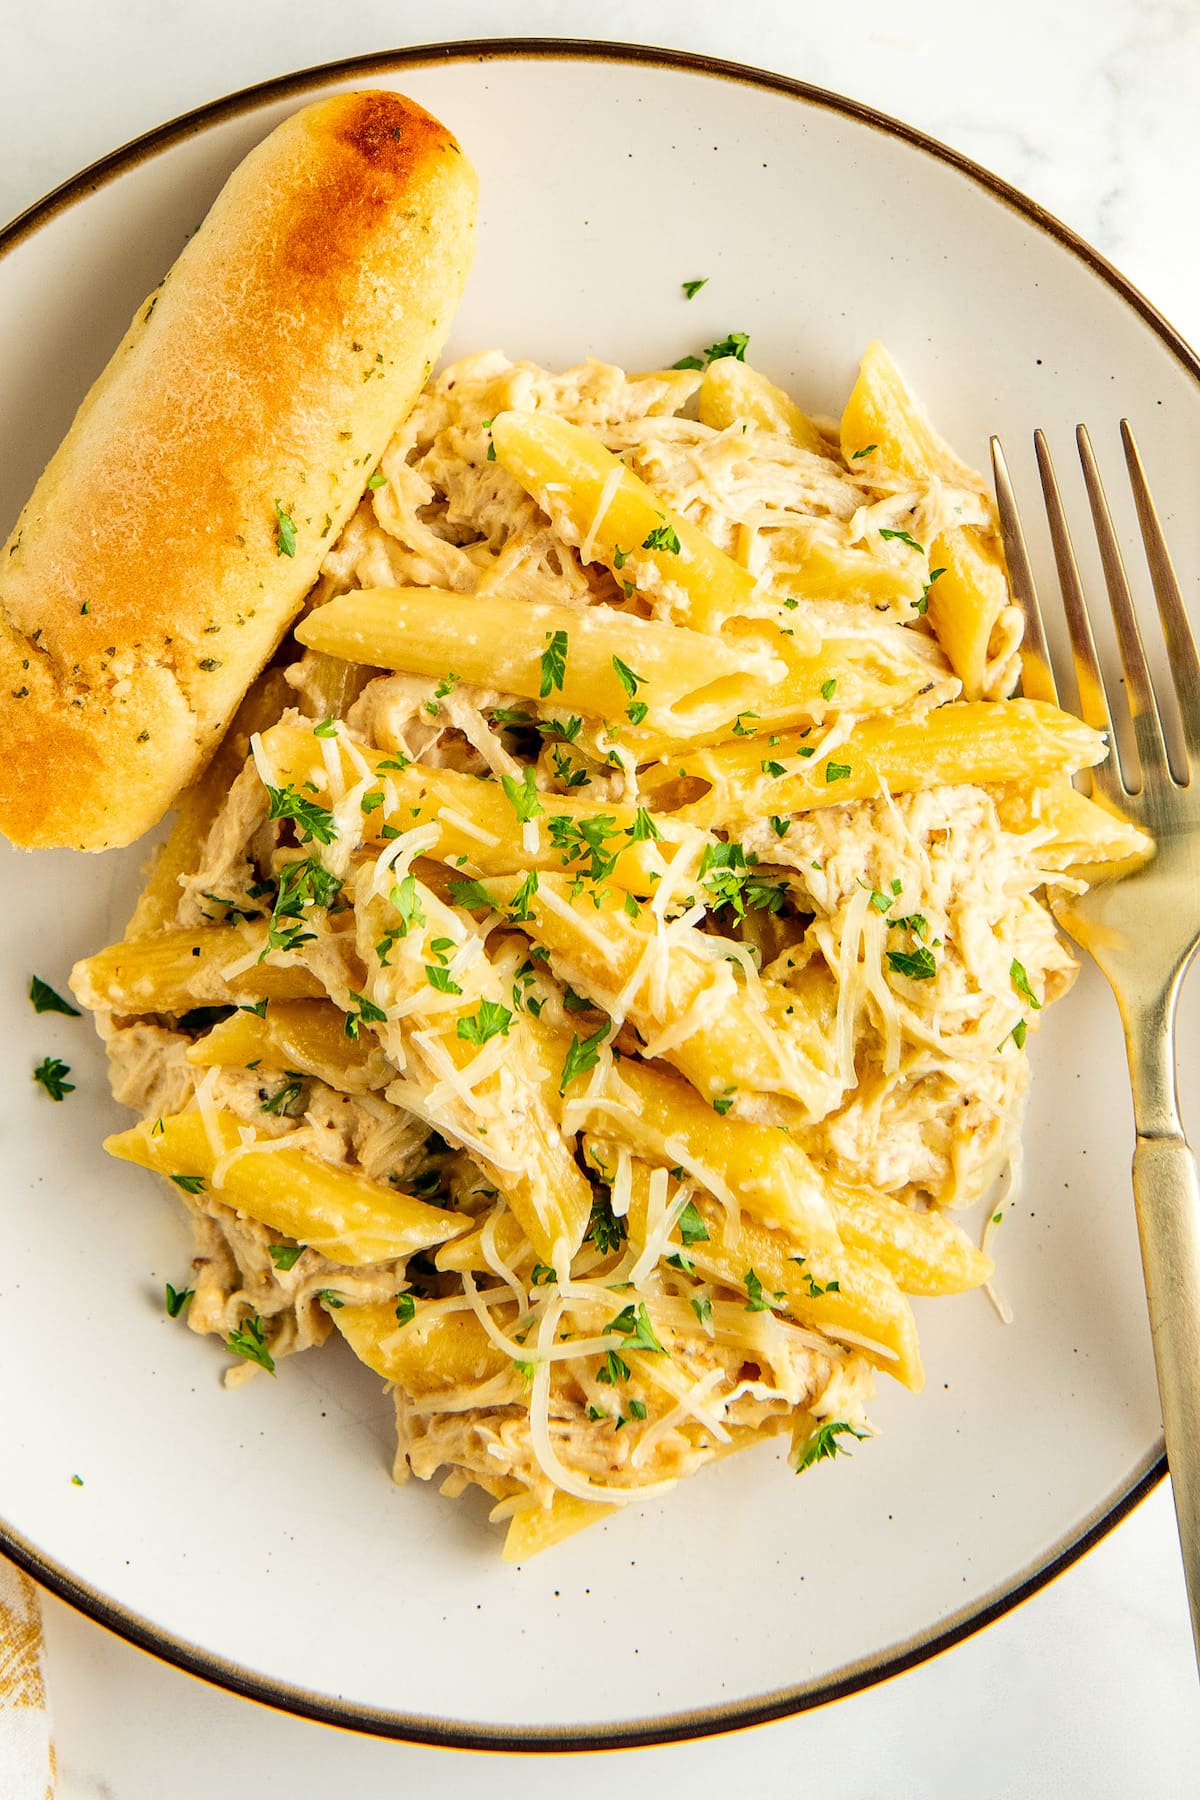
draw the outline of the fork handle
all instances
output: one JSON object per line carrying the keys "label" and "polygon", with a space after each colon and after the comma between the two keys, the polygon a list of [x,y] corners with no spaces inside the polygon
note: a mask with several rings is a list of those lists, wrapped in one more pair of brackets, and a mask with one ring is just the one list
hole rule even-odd
{"label": "fork handle", "polygon": [[1138,1136],[1133,1163],[1133,1185],[1166,1445],[1188,1592],[1194,1640],[1200,1657],[1200,1314],[1195,1303],[1200,1291],[1200,1180],[1194,1155],[1184,1138]]}

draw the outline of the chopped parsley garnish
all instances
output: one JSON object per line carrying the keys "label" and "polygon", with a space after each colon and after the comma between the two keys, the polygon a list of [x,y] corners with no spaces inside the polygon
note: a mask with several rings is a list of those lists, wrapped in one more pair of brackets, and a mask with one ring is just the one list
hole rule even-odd
{"label": "chopped parsley garnish", "polygon": [[997,1046],[997,1052],[1002,1051],[1010,1036],[1018,1050],[1023,1049],[1027,1036],[1027,1023],[1022,1017],[1006,1036]]}
{"label": "chopped parsley garnish", "polygon": [[739,737],[747,737],[755,735],[756,728],[753,724],[748,726],[742,721],[756,719],[760,716],[754,711],[749,711],[738,714],[731,727],[732,734]]}
{"label": "chopped parsley garnish", "polygon": [[457,674],[450,672],[435,685],[432,700],[425,702],[425,711],[433,716],[437,716],[440,710],[438,702],[454,691],[460,679]]}
{"label": "chopped parsley garnish", "polygon": [[350,998],[357,1003],[358,1011],[348,1011],[344,1023],[344,1035],[348,1038],[358,1040],[362,1024],[381,1023],[386,1021],[386,1012],[367,997],[349,989]]}
{"label": "chopped parsley garnish", "polygon": [[930,593],[933,583],[946,572],[944,567],[939,567],[930,571],[930,579],[923,587],[920,599],[909,603],[920,615],[927,614]]}
{"label": "chopped parsley garnish", "polygon": [[276,1092],[261,1102],[260,1110],[267,1113],[286,1117],[301,1094],[305,1078],[303,1074],[297,1071],[285,1071],[285,1081]]}
{"label": "chopped parsley garnish", "polygon": [[628,1380],[631,1372],[628,1363],[614,1351],[609,1350],[606,1355],[603,1367],[597,1371],[596,1380],[605,1385],[613,1385]]}
{"label": "chopped parsley garnish", "polygon": [[634,842],[660,839],[660,832],[649,812],[643,807],[639,806],[636,810],[634,824],[626,829],[626,834]]}
{"label": "chopped parsley garnish", "polygon": [[696,278],[683,281],[681,285],[682,291],[686,299],[690,300],[706,285],[709,278]]}
{"label": "chopped parsley garnish", "polygon": [[686,355],[671,365],[674,370],[693,370],[700,371],[705,367],[702,359],[693,355]]}
{"label": "chopped parsley garnish", "polygon": [[279,789],[266,785],[269,801],[269,820],[290,819],[295,820],[301,843],[315,840],[322,844],[330,844],[337,836],[331,810],[320,806],[300,795],[289,785]]}
{"label": "chopped parsley garnish", "polygon": [[537,816],[543,814],[545,810],[539,799],[534,768],[530,765],[525,765],[520,780],[508,775],[501,775],[501,785],[521,825],[531,821]]}
{"label": "chopped parsley garnish", "polygon": [[931,950],[921,944],[914,953],[909,953],[888,950],[887,955],[888,966],[895,972],[915,981],[933,979],[936,974],[936,964]]}
{"label": "chopped parsley garnish", "polygon": [[399,936],[407,936],[410,927],[426,925],[426,918],[417,893],[416,877],[410,872],[405,875],[398,884],[393,885],[389,894],[390,903],[400,917]]}
{"label": "chopped parsley garnish", "polygon": [[541,675],[539,694],[544,700],[556,689],[562,692],[568,652],[568,634],[564,629],[547,634],[547,647],[540,657]]}
{"label": "chopped parsley garnish", "polygon": [[856,460],[861,459],[874,452],[878,449],[877,443],[872,443],[852,453],[852,460]]}
{"label": "chopped parsley garnish", "polygon": [[825,778],[827,785],[850,777],[852,773],[851,765],[831,761],[826,764],[825,773]]}
{"label": "chopped parsley garnish", "polygon": [[556,1270],[551,1266],[535,1262],[531,1274],[531,1285],[536,1286],[551,1285],[557,1282]]}
{"label": "chopped parsley garnish", "polygon": [[757,873],[757,858],[753,852],[747,853],[739,842],[718,842],[705,846],[699,870],[700,882],[707,892],[715,910],[729,906],[738,920],[744,919],[748,910],[764,910],[776,915],[782,912],[787,896],[785,883],[767,880]]}
{"label": "chopped parsley garnish", "polygon": [[597,1031],[582,1039],[576,1033],[572,1033],[572,1041],[567,1051],[559,1084],[559,1093],[564,1095],[569,1084],[578,1077],[591,1071],[598,1063],[600,1049],[612,1029],[611,1021],[606,1021]]}
{"label": "chopped parsley garnish", "polygon": [[395,1313],[398,1322],[402,1325],[410,1323],[414,1318],[416,1309],[415,1298],[411,1293],[405,1293],[398,1296]]}
{"label": "chopped parsley garnish", "polygon": [[368,815],[381,807],[384,802],[384,796],[381,790],[375,789],[364,794],[360,801],[360,809],[364,815]]}
{"label": "chopped parsley garnish", "polygon": [[603,1332],[621,1332],[621,1350],[657,1350],[658,1355],[666,1355],[666,1349],[658,1341],[644,1300],[640,1300],[635,1310],[631,1304],[621,1310],[615,1319],[610,1319]]}
{"label": "chopped parsley garnish", "polygon": [[737,1091],[736,1086],[730,1086],[712,1100],[713,1110],[721,1116],[727,1115],[733,1106]]}
{"label": "chopped parsley garnish", "polygon": [[816,1279],[812,1275],[804,1266],[806,1259],[802,1254],[789,1259],[801,1267],[801,1277],[807,1285],[808,1297],[814,1299],[822,1297],[827,1293],[840,1292],[840,1283],[836,1278],[824,1283]]}
{"label": "chopped parsley garnish", "polygon": [[538,891],[539,879],[537,870],[531,870],[524,877],[507,909],[507,916],[512,923],[521,923],[529,921],[534,915],[531,903],[533,896]]}
{"label": "chopped parsley garnish", "polygon": [[598,1193],[593,1200],[585,1240],[591,1241],[599,1255],[606,1256],[617,1251],[627,1235],[626,1219],[617,1217],[612,1213],[611,1200],[607,1193]]}
{"label": "chopped parsley garnish", "polygon": [[899,916],[889,920],[889,928],[909,929],[917,938],[924,938],[928,930],[928,924],[925,916],[919,913],[914,913],[909,915]]}
{"label": "chopped parsley garnish", "polygon": [[573,764],[566,752],[556,748],[551,753],[556,776],[568,790],[591,784],[591,778],[585,766]]}
{"label": "chopped parsley garnish", "polygon": [[1013,959],[1010,968],[1010,979],[1016,992],[1026,999],[1034,1010],[1041,1010],[1042,1003],[1035,995],[1029,983],[1026,971],[1020,961]]}
{"label": "chopped parsley garnish", "polygon": [[451,995],[461,995],[463,991],[460,985],[454,982],[446,968],[438,965],[424,965],[424,971],[427,982],[436,990]]}
{"label": "chopped parsley garnish", "polygon": [[475,1015],[457,1020],[457,1034],[460,1039],[482,1047],[495,1035],[507,1035],[514,1014],[501,1003],[483,999]]}
{"label": "chopped parsley garnish", "polygon": [[822,683],[820,691],[823,699],[827,701],[832,699],[836,690],[837,684],[837,678],[831,678]]}
{"label": "chopped parsley garnish", "polygon": [[644,540],[641,547],[648,550],[659,550],[676,555],[681,553],[680,540],[672,527],[665,522],[653,528]]}
{"label": "chopped parsley garnish", "polygon": [[709,363],[728,356],[744,362],[750,334],[742,332],[731,332],[723,339],[709,347],[704,353]]}
{"label": "chopped parsley garnish", "polygon": [[387,478],[380,470],[376,470],[368,479],[367,484],[367,488],[372,491],[377,490],[387,484]]}
{"label": "chopped parsley garnish", "polygon": [[317,1290],[316,1298],[328,1308],[334,1310],[340,1310],[345,1304],[345,1300],[334,1291],[329,1289]]}
{"label": "chopped parsley garnish", "polygon": [[704,1296],[691,1298],[690,1304],[699,1322],[703,1325],[707,1326],[711,1324],[713,1311],[711,1298],[705,1294]]}
{"label": "chopped parsley garnish", "polygon": [[754,1269],[750,1267],[744,1277],[747,1299],[745,1310],[752,1312],[775,1310],[780,1302],[786,1300],[786,1292],[777,1290],[774,1294],[765,1293],[760,1279]]}
{"label": "chopped parsley garnish", "polygon": [[332,739],[336,738],[336,727],[334,719],[330,716],[321,721],[313,727],[313,733],[317,738]]}
{"label": "chopped parsley garnish", "polygon": [[31,980],[29,999],[36,1012],[41,1013],[51,1012],[70,1017],[80,1017],[80,1013],[51,987],[35,974]]}
{"label": "chopped parsley garnish", "polygon": [[60,1103],[68,1092],[75,1091],[75,1084],[65,1081],[65,1076],[70,1073],[70,1066],[60,1059],[47,1056],[33,1069],[33,1079],[43,1087],[51,1099]]}
{"label": "chopped parsley garnish", "polygon": [[179,1317],[184,1308],[194,1295],[195,1290],[189,1289],[177,1290],[168,1281],[165,1285],[165,1303],[168,1314],[172,1319]]}
{"label": "chopped parsley garnish", "polygon": [[275,1375],[275,1364],[268,1347],[264,1322],[258,1314],[251,1314],[240,1327],[235,1329],[226,1340],[226,1347],[230,1352],[259,1365],[271,1374]]}
{"label": "chopped parsley garnish", "polygon": [[614,872],[618,852],[605,849],[606,840],[621,834],[613,815],[598,814],[594,816],[577,818],[561,815],[551,818],[548,826],[551,843],[561,854],[563,865],[590,857],[588,877],[594,883],[607,879]]}
{"label": "chopped parsley garnish", "polygon": [[611,660],[613,668],[627,696],[631,699],[635,697],[639,689],[645,682],[646,678],[638,675],[620,658],[614,655]]}
{"label": "chopped parsley garnish", "polygon": [[274,503],[277,523],[276,536],[276,556],[284,555],[294,557],[296,549],[296,528],[293,519],[282,507],[280,500],[276,499]]}
{"label": "chopped parsley garnish", "polygon": [[275,1269],[286,1272],[291,1270],[304,1252],[306,1245],[297,1244],[272,1244],[268,1246],[268,1252]]}
{"label": "chopped parsley garnish", "polygon": [[820,1423],[800,1448],[794,1467],[795,1473],[801,1473],[823,1460],[831,1460],[840,1454],[848,1455],[849,1451],[837,1440],[846,1434],[862,1441],[870,1434],[858,1430],[845,1421],[834,1420]]}
{"label": "chopped parsley garnish", "polygon": [[[310,940],[314,934],[303,930],[305,909],[312,905],[328,908],[338,896],[342,883],[311,856],[285,865],[280,870],[266,947],[258,960],[262,961],[270,949],[293,950],[301,943]],[[260,1018],[265,1016],[265,1003],[259,1014]]]}
{"label": "chopped parsley garnish", "polygon": [[694,1243],[709,1240],[709,1232],[693,1202],[689,1201],[679,1216],[677,1223],[680,1231],[681,1240],[685,1248],[690,1246]]}
{"label": "chopped parsley garnish", "polygon": [[760,768],[763,773],[777,779],[782,777],[786,774],[785,766],[776,760],[763,758],[760,762]]}
{"label": "chopped parsley garnish", "polygon": [[449,891],[454,903],[470,909],[485,908],[490,909],[494,906],[491,895],[479,880],[474,878],[466,879],[452,878],[449,883]]}
{"label": "chopped parsley garnish", "polygon": [[903,543],[921,555],[925,554],[924,547],[919,543],[905,530],[881,528],[879,532],[880,537],[886,540],[897,540]]}
{"label": "chopped parsley garnish", "polygon": [[769,821],[771,829],[777,837],[782,838],[786,836],[791,827],[792,819],[778,815],[771,815]]}
{"label": "chopped parsley garnish", "polygon": [[618,570],[624,567],[630,553],[624,550],[618,545],[614,545],[613,558],[613,567]]}

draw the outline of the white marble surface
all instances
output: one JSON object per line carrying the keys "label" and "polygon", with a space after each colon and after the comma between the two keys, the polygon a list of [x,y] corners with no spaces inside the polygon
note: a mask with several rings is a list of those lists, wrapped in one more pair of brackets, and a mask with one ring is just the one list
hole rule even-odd
{"label": "white marble surface", "polygon": [[[352,9],[296,0],[112,0],[102,14],[87,0],[47,0],[43,5],[0,8],[4,103],[0,110],[0,220],[13,215],[90,159],[187,108],[261,78],[341,56],[410,43],[504,32],[649,41],[762,64],[843,92],[917,124],[999,171],[1080,231],[1118,264],[1193,342],[1200,340],[1200,242],[1192,228],[1196,93],[1200,91],[1200,10],[1186,0],[1010,0],[989,10],[952,0],[863,1],[851,11],[800,0],[610,0],[605,6],[580,0],[444,0],[435,10],[394,0],[356,0]],[[826,1800],[1075,1796],[1172,1800],[1196,1792],[1200,1716],[1169,1492],[1162,1488],[1086,1559],[1026,1605],[946,1656],[839,1705],[739,1737],[621,1755],[529,1761],[437,1752],[353,1737],[258,1709],[151,1661],[51,1600],[45,1609],[64,1800],[192,1800],[231,1788],[269,1800],[303,1800],[332,1790],[386,1796],[423,1784],[447,1795],[537,1798],[569,1785],[579,1800],[607,1794],[736,1794],[818,1786]]]}

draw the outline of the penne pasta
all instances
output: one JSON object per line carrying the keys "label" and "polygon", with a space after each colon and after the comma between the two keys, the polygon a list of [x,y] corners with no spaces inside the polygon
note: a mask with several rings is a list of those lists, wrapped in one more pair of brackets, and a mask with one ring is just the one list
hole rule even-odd
{"label": "penne pasta", "polygon": [[1016,767],[1034,785],[1100,762],[1107,752],[1102,736],[1044,701],[1014,700],[1003,702],[961,702],[940,707],[917,720],[868,719],[826,751],[816,733],[785,734],[772,746],[757,739],[701,748],[649,772],[641,783],[657,805],[674,806],[679,818],[702,827],[743,822],[770,813],[794,813],[939,786],[1002,782]]}
{"label": "penne pasta", "polygon": [[108,1153],[174,1179],[197,1182],[225,1204],[349,1268],[405,1257],[443,1241],[464,1229],[462,1219],[345,1168],[331,1165],[301,1149],[280,1148],[280,1139],[260,1138],[231,1115],[217,1110],[209,1119],[198,1110],[146,1121],[104,1140]]}
{"label": "penne pasta", "polygon": [[248,1000],[314,998],[322,992],[320,981],[299,962],[256,960],[267,949],[265,927],[215,926],[194,931],[171,929],[114,944],[75,964],[71,977],[72,990],[83,1006],[122,1014],[153,1013],[182,1014],[198,1006],[237,1005]]}
{"label": "penne pasta", "polygon": [[801,449],[826,457],[834,453],[832,447],[816,425],[783,390],[773,385],[763,374],[739,358],[728,356],[712,360],[704,374],[698,394],[698,416],[702,422],[719,430],[747,421],[767,430],[779,433]]}
{"label": "penne pasta", "polygon": [[[733,617],[783,618],[780,605],[761,592],[751,574],[718,548],[680,514],[660,503],[650,489],[589,433],[549,415],[510,411],[497,416],[491,427],[496,458],[581,547],[612,570],[616,578],[658,601],[677,624],[712,633]],[[799,640],[808,634],[803,621],[793,625]]]}
{"label": "penne pasta", "polygon": [[369,657],[387,667],[504,691],[622,723],[627,717],[667,736],[685,738],[729,722],[747,707],[761,682],[780,679],[785,667],[766,642],[731,645],[716,636],[636,617],[601,606],[581,610],[490,594],[486,599],[435,589],[382,588],[345,593],[313,612],[295,629],[300,642],[336,655]]}

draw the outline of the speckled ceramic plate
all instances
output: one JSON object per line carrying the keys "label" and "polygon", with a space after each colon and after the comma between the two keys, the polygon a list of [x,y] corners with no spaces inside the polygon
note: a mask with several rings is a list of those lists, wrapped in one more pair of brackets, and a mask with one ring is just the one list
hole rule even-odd
{"label": "speckled ceramic plate", "polygon": [[[1131,1126],[1116,1008],[1089,972],[1037,1040],[1024,1198],[1002,1230],[1002,1277],[1016,1320],[1003,1328],[982,1295],[918,1307],[930,1381],[922,1397],[885,1390],[874,1413],[885,1435],[798,1481],[771,1445],[704,1472],[655,1508],[627,1511],[523,1569],[503,1566],[481,1506],[390,1483],[391,1416],[377,1379],[334,1345],[232,1395],[220,1387],[223,1352],[164,1318],[161,1285],[187,1270],[188,1235],[154,1178],[103,1158],[98,1142],[118,1121],[90,1023],[33,1013],[24,998],[32,970],[61,987],[71,962],[121,929],[144,852],[97,858],[0,852],[6,912],[0,987],[0,1370],[0,1543],[38,1578],[126,1636],[237,1690],[335,1722],[430,1741],[531,1749],[641,1742],[722,1729],[824,1702],[942,1648],[1029,1592],[1114,1521],[1161,1471],[1159,1423],[1127,1178]],[[1086,416],[1111,455],[1121,412],[1138,426],[1189,591],[1200,568],[1200,391],[1196,359],[1102,260],[1001,183],[890,120],[779,78],[654,52],[526,43],[454,46],[333,67],[252,90],[155,133],[72,181],[0,238],[0,520],[5,530],[139,299],[155,285],[236,161],[288,111],[323,91],[374,84],[406,90],[452,125],[480,169],[482,236],[451,352],[494,345],[556,365],[594,353],[636,368],[657,365],[738,328],[751,334],[751,358],[816,410],[838,410],[865,342],[883,336],[956,446],[982,465],[988,432],[999,429],[1027,486],[1034,424],[1062,437]],[[57,1107],[30,1081],[31,1063],[50,1052],[70,1062],[77,1090]],[[1198,1039],[1195,1008],[1182,1019],[1185,1093]],[[688,304],[679,282],[703,273],[709,284]]]}

